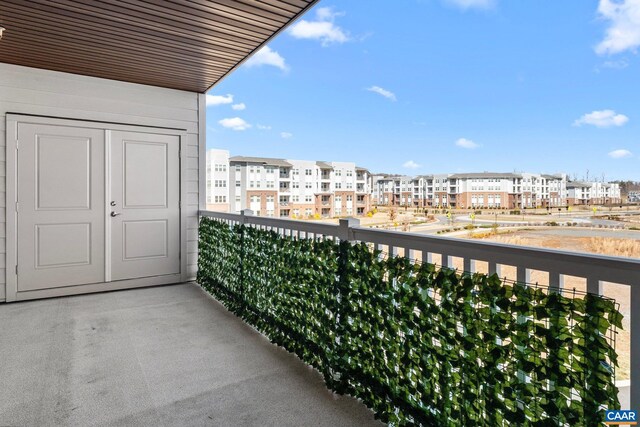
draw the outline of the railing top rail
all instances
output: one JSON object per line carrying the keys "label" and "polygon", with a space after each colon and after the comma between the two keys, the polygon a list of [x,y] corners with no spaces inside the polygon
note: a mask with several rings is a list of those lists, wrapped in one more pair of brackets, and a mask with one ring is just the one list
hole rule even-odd
{"label": "railing top rail", "polygon": [[[640,259],[634,259],[594,254],[580,253],[551,249],[518,246],[501,243],[472,241],[447,237],[424,235],[415,233],[373,229],[362,227],[350,227],[352,240],[439,254],[538,270],[635,286],[640,286]],[[201,211],[199,215],[240,222],[244,218],[245,223],[330,236],[341,236],[342,231],[338,225],[286,219],[251,216],[205,211]]]}
{"label": "railing top rail", "polygon": [[448,237],[424,235],[415,233],[373,229],[360,227],[354,227],[352,231],[355,240],[435,253],[445,254],[450,256],[459,257],[508,265],[521,266],[535,270],[547,271],[580,277],[590,277],[609,282],[640,286],[640,259],[634,259],[587,253],[580,253],[544,248],[525,247],[501,243],[472,241]]}
{"label": "railing top rail", "polygon": [[[328,236],[337,236],[340,234],[338,225],[322,223],[294,220],[282,218],[276,218],[253,216],[244,216],[245,223],[283,229],[291,230]],[[200,215],[215,218],[240,222],[243,217],[241,214],[233,214],[208,211],[200,211]]]}
{"label": "railing top rail", "polygon": [[240,221],[242,217],[240,214],[237,214],[218,212],[204,210],[200,210],[199,213],[200,216],[216,218],[216,219],[220,219],[232,221]]}

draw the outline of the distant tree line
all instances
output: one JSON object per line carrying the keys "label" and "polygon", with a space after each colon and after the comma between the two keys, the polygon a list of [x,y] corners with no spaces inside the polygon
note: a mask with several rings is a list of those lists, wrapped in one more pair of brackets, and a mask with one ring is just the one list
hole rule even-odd
{"label": "distant tree line", "polygon": [[633,181],[629,180],[625,181],[617,180],[619,181],[612,181],[615,183],[619,184],[621,190],[621,194],[626,195],[631,191],[640,191],[640,181]]}

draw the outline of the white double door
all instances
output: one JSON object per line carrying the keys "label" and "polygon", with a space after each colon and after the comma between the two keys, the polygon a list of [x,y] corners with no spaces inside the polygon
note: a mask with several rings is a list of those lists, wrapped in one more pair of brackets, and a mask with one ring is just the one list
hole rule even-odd
{"label": "white double door", "polygon": [[150,133],[40,124],[18,123],[17,175],[17,291],[29,291],[180,273],[180,217],[179,136]]}

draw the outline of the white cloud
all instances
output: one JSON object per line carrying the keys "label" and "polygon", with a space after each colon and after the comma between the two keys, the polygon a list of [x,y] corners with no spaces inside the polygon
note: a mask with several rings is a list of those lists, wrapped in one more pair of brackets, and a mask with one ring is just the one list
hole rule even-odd
{"label": "white cloud", "polygon": [[448,4],[455,6],[463,10],[471,9],[475,8],[476,9],[489,9],[495,6],[497,0],[443,0]]}
{"label": "white cloud", "polygon": [[464,138],[459,138],[455,143],[456,146],[467,149],[474,149],[479,147],[480,145],[471,140]]}
{"label": "white cloud", "polygon": [[401,165],[405,168],[412,169],[418,169],[421,165],[412,160],[410,160]]}
{"label": "white cloud", "polygon": [[263,65],[267,65],[276,67],[284,71],[288,71],[288,66],[285,61],[285,60],[278,52],[273,50],[269,46],[265,46],[250,57],[244,64],[245,66],[250,67],[258,67]]}
{"label": "white cloud", "polygon": [[225,95],[211,95],[207,94],[206,97],[206,105],[209,106],[214,106],[224,104],[229,104],[233,102],[233,95],[229,94]]}
{"label": "white cloud", "polygon": [[238,117],[232,118],[226,118],[219,121],[219,124],[224,127],[237,131],[243,131],[250,128],[252,126],[243,119]]}
{"label": "white cloud", "polygon": [[289,138],[293,137],[293,134],[289,132],[282,132],[281,131],[280,136],[285,139],[289,139]]}
{"label": "white cloud", "polygon": [[601,55],[608,54],[614,54],[629,50],[635,52],[640,45],[640,0],[623,0],[619,1],[607,0],[600,0],[598,7],[598,14],[605,20],[609,21],[609,27],[606,29],[604,38],[595,48],[596,53]]}
{"label": "white cloud", "polygon": [[246,105],[243,103],[240,103],[232,105],[232,109],[235,110],[241,111],[246,109]]}
{"label": "white cloud", "polygon": [[257,129],[262,130],[270,130],[273,128],[269,125],[266,125],[258,124],[256,125]]}
{"label": "white cloud", "polygon": [[393,101],[396,101],[396,97],[394,93],[378,86],[373,86],[365,89],[367,90],[376,93]]}
{"label": "white cloud", "polygon": [[602,67],[603,68],[618,69],[622,69],[627,68],[629,64],[627,60],[623,59],[622,60],[614,61],[607,61],[603,62]]}
{"label": "white cloud", "polygon": [[628,122],[628,117],[622,114],[617,114],[614,110],[606,110],[594,111],[584,115],[580,118],[574,121],[573,126],[592,125],[601,128],[615,126],[621,126]]}
{"label": "white cloud", "polygon": [[632,154],[629,150],[623,149],[618,149],[612,151],[608,153],[608,156],[615,159],[630,157],[632,156]]}
{"label": "white cloud", "polygon": [[316,20],[301,20],[292,25],[287,32],[292,36],[299,39],[308,39],[319,40],[324,47],[336,43],[344,43],[350,40],[349,34],[334,23],[335,18],[345,14],[334,12],[330,7],[323,7],[316,10]]}

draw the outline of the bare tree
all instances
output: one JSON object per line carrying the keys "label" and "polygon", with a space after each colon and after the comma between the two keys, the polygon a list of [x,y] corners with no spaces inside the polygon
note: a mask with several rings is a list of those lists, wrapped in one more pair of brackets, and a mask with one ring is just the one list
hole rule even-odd
{"label": "bare tree", "polygon": [[389,219],[391,221],[395,221],[397,218],[397,211],[395,208],[391,208],[388,213]]}

